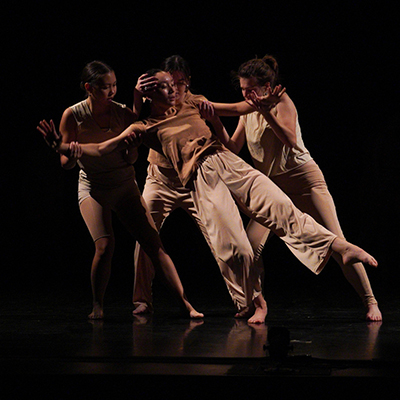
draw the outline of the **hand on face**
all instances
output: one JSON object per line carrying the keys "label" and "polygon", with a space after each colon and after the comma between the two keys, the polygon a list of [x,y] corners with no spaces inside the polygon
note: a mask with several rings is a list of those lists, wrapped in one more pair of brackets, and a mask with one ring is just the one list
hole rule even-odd
{"label": "hand on face", "polygon": [[250,105],[259,110],[269,110],[276,106],[280,101],[283,94],[285,93],[286,89],[281,86],[282,85],[278,85],[273,89],[268,86],[266,93],[260,96],[257,92],[253,90],[248,96],[247,101]]}
{"label": "hand on face", "polygon": [[138,92],[144,96],[145,96],[150,93],[154,92],[158,85],[158,79],[154,76],[149,76],[146,74],[144,74],[139,77],[136,85],[135,88]]}

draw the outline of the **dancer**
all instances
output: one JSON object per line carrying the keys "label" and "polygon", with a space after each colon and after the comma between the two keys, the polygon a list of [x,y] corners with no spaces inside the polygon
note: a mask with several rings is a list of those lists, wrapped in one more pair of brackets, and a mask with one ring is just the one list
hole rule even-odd
{"label": "dancer", "polygon": [[[212,243],[206,228],[197,214],[191,194],[191,190],[187,187],[183,186],[177,174],[172,165],[162,153],[150,148],[148,159],[149,163],[146,180],[142,195],[154,220],[156,227],[160,230],[166,218],[177,208],[182,208],[195,222],[204,236],[219,267],[233,301],[238,311],[237,317],[241,316],[240,312],[247,308],[243,289],[237,279],[242,270],[243,258],[249,259],[253,257],[252,251],[249,247],[243,246],[236,251],[232,252],[224,245]],[[152,311],[152,281],[154,277],[154,268],[138,242],[135,253],[135,280],[133,298],[134,307],[133,315],[148,313]],[[175,108],[180,110],[185,102],[191,103],[195,102],[201,104],[205,97],[198,95],[193,95],[190,90],[191,73],[188,63],[180,55],[174,55],[164,60],[161,67],[172,74],[175,85]],[[142,97],[152,93],[157,86],[158,80],[153,76],[142,75],[138,80],[134,93],[134,112],[139,116],[142,106]],[[260,291],[254,295],[260,305],[265,302]],[[254,322],[254,316],[250,316],[249,323]],[[218,122],[214,128],[218,130]],[[257,313],[260,314],[260,306]]]}
{"label": "dancer", "polygon": [[[114,247],[114,235],[112,227],[112,212],[113,210],[127,229],[142,246],[156,267],[163,272],[167,282],[178,298],[183,309],[193,318],[200,318],[204,315],[197,312],[187,300],[180,280],[170,257],[166,254],[153,221],[142,198],[135,179],[135,172],[132,165],[137,157],[137,141],[131,145],[123,143],[114,151],[101,158],[92,157],[85,152],[83,143],[91,142],[98,143],[117,136],[135,120],[133,111],[113,100],[117,90],[115,73],[111,67],[99,61],[93,61],[85,66],[82,75],[81,87],[86,91],[87,98],[64,111],[60,125],[60,137],[54,134],[50,145],[54,148],[60,147],[59,151],[62,166],[67,169],[73,168],[76,164],[80,166],[78,192],[80,211],[95,244],[95,252],[91,269],[91,280],[93,299],[93,309],[88,318],[93,319],[101,319],[104,315],[104,297],[111,271],[111,264]],[[54,124],[41,121],[38,128],[46,139],[47,132],[55,132]]]}
{"label": "dancer", "polygon": [[[237,73],[243,96],[248,104],[244,102],[233,104],[213,103],[214,108],[219,115],[230,115],[247,114],[241,116],[237,127],[231,138],[225,131],[220,130],[219,138],[231,151],[238,154],[246,141],[255,167],[267,176],[289,196],[298,209],[310,215],[319,223],[341,238],[344,238],[337,216],[335,206],[321,170],[311,156],[303,143],[296,107],[288,95],[278,82],[278,64],[272,56],[267,55],[262,59],[253,59],[241,65]],[[346,278],[361,298],[367,310],[366,319],[370,321],[380,321],[382,317],[364,267],[360,262],[344,266],[340,257],[334,254],[334,258],[340,266]],[[255,262],[261,274],[264,269],[261,254],[264,246],[272,231],[251,219],[247,228],[247,233],[255,254]]]}
{"label": "dancer", "polygon": [[[231,252],[240,251],[243,246],[250,250],[247,254],[251,254],[251,247],[244,229],[236,201],[249,217],[269,228],[283,240],[298,259],[316,274],[320,273],[332,253],[340,256],[344,265],[360,261],[376,267],[378,262],[362,249],[337,236],[320,225],[310,216],[299,211],[290,200],[268,177],[246,164],[242,159],[225,148],[213,134],[201,116],[199,100],[184,103],[179,111],[175,107],[175,90],[172,76],[164,70],[147,71],[149,76],[154,75],[158,80],[158,87],[147,97],[151,98],[151,114],[147,120],[134,123],[121,134],[103,143],[81,144],[83,153],[94,156],[103,156],[116,149],[127,140],[132,141],[142,140],[146,145],[165,155],[175,170],[182,185],[189,188],[197,214],[205,227],[212,242]],[[252,306],[254,298],[254,278],[259,279],[251,273],[252,257],[245,257],[243,261],[239,278],[244,291],[247,306]],[[56,134],[54,126],[51,131],[45,132],[50,142]],[[56,147],[62,152],[68,151],[69,145],[62,143]]]}

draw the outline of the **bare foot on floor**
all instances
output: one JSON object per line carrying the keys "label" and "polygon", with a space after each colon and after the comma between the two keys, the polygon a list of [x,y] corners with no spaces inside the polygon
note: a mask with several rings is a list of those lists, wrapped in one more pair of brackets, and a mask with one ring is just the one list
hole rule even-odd
{"label": "bare foot on floor", "polygon": [[104,314],[103,309],[99,304],[95,303],[93,306],[93,310],[92,311],[88,316],[89,319],[94,320],[104,319]]}
{"label": "bare foot on floor", "polygon": [[148,314],[152,313],[152,309],[148,304],[142,303],[138,305],[132,312],[133,315],[141,315]]}
{"label": "bare foot on floor", "polygon": [[192,309],[189,313],[190,318],[193,319],[200,319],[204,318],[204,314],[196,311],[195,309]]}
{"label": "bare foot on floor", "polygon": [[255,298],[253,302],[255,307],[255,311],[254,314],[248,321],[249,324],[264,324],[268,311],[267,304],[262,295],[261,294],[256,298]]}
{"label": "bare foot on floor", "polygon": [[255,312],[255,308],[254,304],[251,304],[251,305],[243,309],[242,309],[235,314],[235,318],[240,319],[247,319],[251,317],[254,313]]}
{"label": "bare foot on floor", "polygon": [[239,311],[235,316],[235,318],[247,318],[249,324],[261,324],[265,323],[265,319],[267,315],[268,311],[267,304],[262,295],[261,294],[256,298],[254,299],[251,305]]}
{"label": "bare foot on floor", "polygon": [[378,304],[373,304],[368,306],[368,310],[366,316],[366,320],[369,321],[375,322],[376,321],[382,321],[382,315],[379,309]]}
{"label": "bare foot on floor", "polygon": [[182,310],[185,315],[190,315],[188,316],[192,319],[199,319],[204,318],[204,314],[197,311],[194,308],[189,302],[186,298],[183,300],[182,309]]}
{"label": "bare foot on floor", "polygon": [[369,265],[374,267],[378,267],[378,263],[375,258],[359,247],[348,242],[340,238],[336,238],[332,244],[332,250],[337,253],[342,257],[342,261],[344,265],[349,265],[353,264],[357,262],[361,262]]}

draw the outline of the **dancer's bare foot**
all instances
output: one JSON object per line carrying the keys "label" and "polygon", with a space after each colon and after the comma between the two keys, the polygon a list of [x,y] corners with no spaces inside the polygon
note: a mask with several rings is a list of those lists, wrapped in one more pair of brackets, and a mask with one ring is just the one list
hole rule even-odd
{"label": "dancer's bare foot", "polygon": [[235,314],[235,318],[240,319],[247,319],[251,317],[254,313],[255,311],[255,307],[253,303],[251,305],[242,309]]}
{"label": "dancer's bare foot", "polygon": [[96,320],[103,319],[104,317],[103,307],[98,304],[99,303],[94,303],[92,312],[88,315],[88,318],[92,320]]}
{"label": "dancer's bare foot", "polygon": [[337,237],[333,242],[331,247],[334,252],[338,253],[341,257],[344,265],[349,265],[353,264],[357,262],[361,262],[369,265],[374,267],[378,267],[378,262],[370,255],[362,249],[348,242],[343,239]]}
{"label": "dancer's bare foot", "polygon": [[261,293],[257,298],[255,298],[253,302],[255,307],[255,311],[254,314],[248,321],[249,324],[264,324],[268,311],[267,304],[265,300],[262,295]]}
{"label": "dancer's bare foot", "polygon": [[181,306],[184,314],[187,315],[192,319],[199,319],[204,318],[204,314],[196,311],[194,308],[184,296],[184,298]]}
{"label": "dancer's bare foot", "polygon": [[192,309],[189,313],[190,318],[193,319],[200,319],[204,318],[204,314],[196,311],[195,309]]}
{"label": "dancer's bare foot", "polygon": [[132,312],[132,313],[134,316],[138,315],[151,314],[152,312],[153,311],[151,306],[146,303],[140,303]]}
{"label": "dancer's bare foot", "polygon": [[244,318],[248,319],[247,323],[254,324],[263,324],[267,315],[268,311],[267,304],[261,293],[257,298],[254,299],[251,305],[239,311],[235,316],[235,318],[240,319],[244,319]]}
{"label": "dancer's bare foot", "polygon": [[378,304],[373,304],[368,306],[368,310],[366,316],[366,320],[369,321],[375,322],[376,321],[382,321],[382,315],[379,309]]}

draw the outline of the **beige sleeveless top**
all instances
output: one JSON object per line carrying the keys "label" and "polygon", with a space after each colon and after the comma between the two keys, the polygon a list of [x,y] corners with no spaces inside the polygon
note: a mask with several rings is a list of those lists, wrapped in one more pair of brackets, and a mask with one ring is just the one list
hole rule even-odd
{"label": "beige sleeveless top", "polygon": [[283,144],[275,134],[263,116],[259,112],[254,112],[240,117],[245,127],[246,138],[249,151],[255,167],[268,176],[272,176],[284,173],[293,169],[303,164],[312,159],[303,142],[299,123],[296,117],[296,131],[297,143],[295,147],[291,148]]}
{"label": "beige sleeveless top", "polygon": [[[124,158],[124,152],[118,149],[101,157],[93,157],[84,155],[77,161],[81,169],[79,179],[86,181],[93,186],[105,188],[115,187],[130,179],[134,178],[135,174],[133,166],[127,163]],[[119,135],[129,124],[126,117],[126,106],[115,102],[112,103],[111,115],[109,127],[105,129],[100,127],[93,118],[88,104],[85,100],[70,107],[72,111],[78,127],[78,134],[77,141],[80,143],[99,143]]]}

